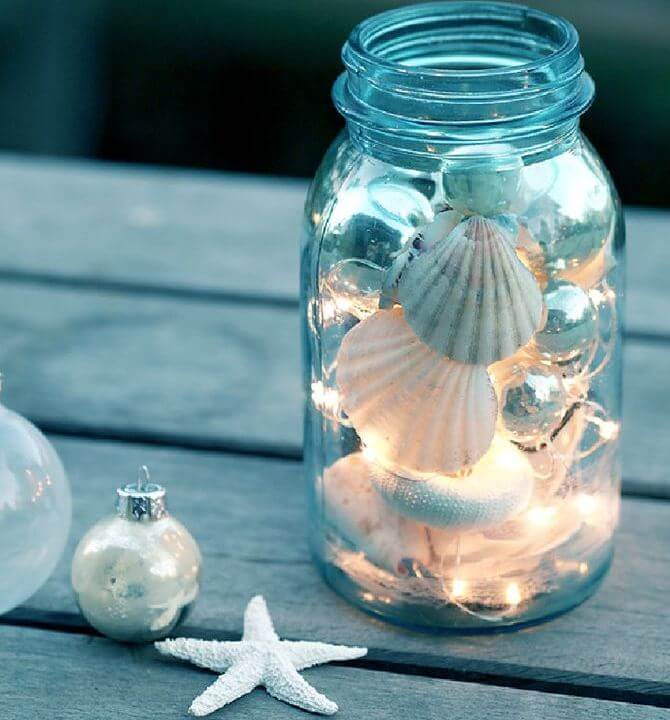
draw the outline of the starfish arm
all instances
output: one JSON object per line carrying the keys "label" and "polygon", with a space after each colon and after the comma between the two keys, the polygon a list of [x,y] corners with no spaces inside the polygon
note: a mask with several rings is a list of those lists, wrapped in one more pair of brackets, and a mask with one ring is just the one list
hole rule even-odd
{"label": "starfish arm", "polygon": [[245,610],[244,617],[244,629],[243,640],[277,641],[279,638],[274,629],[273,625],[265,600],[260,594],[251,599]]}
{"label": "starfish arm", "polygon": [[281,651],[269,653],[262,681],[268,693],[282,701],[311,712],[327,715],[331,715],[338,711],[338,706],[314,688],[301,677],[288,658]]}
{"label": "starfish arm", "polygon": [[249,693],[260,684],[263,667],[257,656],[252,655],[232,666],[193,701],[189,709],[189,713],[195,716],[205,716],[221,708],[239,698]]}
{"label": "starfish arm", "polygon": [[244,656],[245,652],[243,646],[238,642],[207,641],[195,639],[178,638],[180,639],[170,639],[153,643],[157,650],[162,654],[190,662],[200,667],[221,673],[228,669],[235,661]]}
{"label": "starfish arm", "polygon": [[367,652],[366,648],[342,646],[317,642],[299,641],[281,641],[281,647],[291,661],[296,670],[300,670],[314,666],[334,661],[344,661],[356,659],[364,656]]}

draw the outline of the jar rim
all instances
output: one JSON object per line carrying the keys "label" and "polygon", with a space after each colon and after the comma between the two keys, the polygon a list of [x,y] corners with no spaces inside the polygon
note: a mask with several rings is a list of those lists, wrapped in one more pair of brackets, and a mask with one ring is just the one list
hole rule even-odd
{"label": "jar rim", "polygon": [[[574,25],[562,17],[533,8],[508,2],[468,0],[458,2],[439,0],[435,2],[420,3],[409,7],[392,9],[365,19],[352,30],[342,53],[345,64],[354,58],[407,75],[414,74],[437,79],[444,78],[452,79],[501,76],[533,70],[563,58],[579,48],[579,35]],[[497,21],[505,20],[516,22],[531,19],[561,34],[561,42],[548,54],[520,64],[488,68],[447,68],[422,65],[409,66],[398,61],[388,59],[370,49],[370,44],[380,33],[395,29],[401,24],[407,25],[417,21],[429,19],[431,15],[436,20],[456,21],[466,19]]]}
{"label": "jar rim", "polygon": [[438,1],[385,11],[355,26],[341,53],[346,70],[335,83],[333,93],[334,104],[347,121],[352,140],[370,154],[383,158],[399,154],[424,158],[432,167],[463,143],[475,146],[508,145],[508,154],[527,156],[545,153],[553,145],[571,143],[576,136],[579,117],[593,101],[594,85],[584,68],[577,30],[566,19],[520,5],[476,0],[453,2]]}

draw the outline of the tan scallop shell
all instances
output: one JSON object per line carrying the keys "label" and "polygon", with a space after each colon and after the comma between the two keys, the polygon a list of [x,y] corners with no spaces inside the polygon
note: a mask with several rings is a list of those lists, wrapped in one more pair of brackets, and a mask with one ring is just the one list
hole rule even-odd
{"label": "tan scallop shell", "polygon": [[385,462],[398,465],[415,473],[453,473],[473,464],[487,451],[493,437],[497,411],[497,401],[485,366],[459,363],[440,356],[418,340],[404,319],[401,307],[377,312],[351,329],[344,338],[338,354],[337,380],[342,406],[365,445]]}
{"label": "tan scallop shell", "polygon": [[473,215],[463,221],[445,238],[417,257],[407,266],[399,280],[398,297],[404,309],[407,321],[420,339],[436,351],[454,360],[467,363],[488,365],[510,355],[528,342],[542,321],[543,305],[541,290],[532,273],[524,266],[515,250],[515,241],[507,229],[493,219]]}

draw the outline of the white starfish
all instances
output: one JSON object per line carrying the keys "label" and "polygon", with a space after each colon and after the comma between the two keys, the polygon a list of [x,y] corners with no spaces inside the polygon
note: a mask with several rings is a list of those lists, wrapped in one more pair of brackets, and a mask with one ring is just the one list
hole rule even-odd
{"label": "white starfish", "polygon": [[338,711],[338,706],[312,687],[297,671],[332,661],[350,660],[364,656],[367,652],[366,648],[333,645],[317,642],[280,640],[274,629],[264,598],[259,595],[251,599],[245,611],[243,639],[238,642],[209,641],[181,638],[156,642],[155,646],[161,653],[191,662],[201,667],[223,674],[190,704],[189,712],[196,716],[208,715],[250,692],[258,686],[264,686],[269,694],[280,700],[311,712],[330,715]]}

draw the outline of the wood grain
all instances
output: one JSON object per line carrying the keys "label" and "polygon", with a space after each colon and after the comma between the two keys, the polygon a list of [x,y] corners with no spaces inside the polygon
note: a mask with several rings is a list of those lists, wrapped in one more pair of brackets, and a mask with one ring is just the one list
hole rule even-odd
{"label": "wood grain", "polygon": [[44,289],[4,282],[0,286],[0,363],[5,379],[2,402],[41,422],[46,427],[70,428],[75,432],[95,432],[133,438],[147,435],[169,442],[253,450],[262,444],[262,450],[298,456],[302,421],[300,377],[298,369],[299,337],[296,313],[277,308],[205,303],[128,296],[124,293],[82,292]]}
{"label": "wood grain", "polygon": [[[189,665],[163,658],[151,646],[129,647],[99,638],[91,638],[20,628],[2,627],[0,631],[0,698],[4,720],[23,720],[27,717],[56,717],[60,720],[89,720],[163,718],[187,717],[185,712],[192,699],[214,680],[214,675]],[[389,717],[389,709],[393,708],[393,717],[415,717],[424,720],[469,720],[473,718],[533,720],[565,720],[648,720],[669,716],[670,712],[656,708],[570,697],[371,671],[344,666],[325,666],[304,671],[305,678],[341,706],[337,718],[381,720]],[[308,716],[272,698],[263,690],[257,689],[214,717],[282,720]]]}
{"label": "wood grain", "polygon": [[82,627],[69,584],[69,565],[74,547],[89,525],[111,511],[115,485],[133,477],[139,463],[148,463],[156,480],[167,484],[172,512],[189,526],[203,549],[206,583],[188,623],[189,631],[207,637],[236,637],[241,631],[240,612],[252,594],[265,594],[281,635],[287,636],[370,646],[370,659],[458,677],[483,674],[509,682],[552,687],[559,685],[593,693],[593,688],[670,699],[668,672],[670,665],[670,573],[666,559],[670,536],[670,504],[626,499],[613,568],[598,593],[578,609],[541,626],[512,633],[483,636],[437,636],[413,632],[385,624],[348,605],[324,584],[310,560],[306,539],[306,516],[300,464],[296,462],[67,440],[56,442],[69,471],[74,491],[74,520],[69,546],[54,576],[24,607],[10,613],[4,621],[55,623]]}
{"label": "wood grain", "polygon": [[0,243],[2,250],[0,269],[32,273],[46,273],[57,278],[86,278],[99,281],[130,282],[148,286],[259,295],[272,299],[297,298],[298,278],[298,240],[306,181],[158,169],[132,169],[121,165],[35,160],[6,156],[0,160]]}

